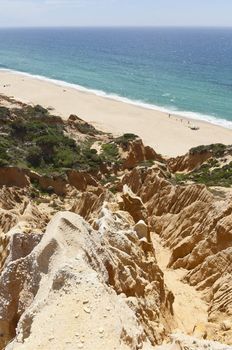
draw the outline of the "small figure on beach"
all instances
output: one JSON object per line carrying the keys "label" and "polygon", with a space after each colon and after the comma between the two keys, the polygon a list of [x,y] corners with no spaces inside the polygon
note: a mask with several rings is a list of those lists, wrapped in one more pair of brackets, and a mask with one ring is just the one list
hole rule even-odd
{"label": "small figure on beach", "polygon": [[194,125],[193,125],[189,127],[190,129],[196,131],[200,129],[200,128]]}

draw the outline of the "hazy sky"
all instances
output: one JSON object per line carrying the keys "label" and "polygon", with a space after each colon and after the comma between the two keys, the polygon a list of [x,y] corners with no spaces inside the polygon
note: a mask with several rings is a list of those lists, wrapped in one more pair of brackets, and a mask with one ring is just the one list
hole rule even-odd
{"label": "hazy sky", "polygon": [[158,26],[162,25],[187,26],[232,26],[232,0],[0,0],[0,26],[4,27],[19,26],[118,26]]}

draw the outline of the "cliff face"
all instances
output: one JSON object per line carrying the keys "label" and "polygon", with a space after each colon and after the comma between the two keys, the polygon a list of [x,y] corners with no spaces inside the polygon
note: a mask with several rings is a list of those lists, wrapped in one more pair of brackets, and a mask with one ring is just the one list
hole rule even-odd
{"label": "cliff face", "polygon": [[[126,175],[123,179],[123,183],[127,183],[143,201],[143,205],[147,208],[148,220],[151,231],[157,233],[162,239],[163,244],[169,248],[171,252],[171,256],[168,265],[170,268],[177,269],[182,268],[186,270],[184,281],[200,290],[204,290],[206,299],[209,304],[208,315],[208,321],[219,323],[226,318],[231,318],[232,314],[231,284],[232,266],[231,254],[232,240],[231,191],[226,193],[224,198],[216,198],[208,191],[204,185],[197,185],[179,186],[173,185],[165,179],[157,175],[157,171],[145,173],[143,169],[134,169],[131,175]],[[230,331],[226,336],[231,337]]]}
{"label": "cliff face", "polygon": [[[168,266],[172,269],[185,269],[184,281],[205,293],[205,299],[208,304],[208,322],[216,328],[213,338],[230,343],[231,331],[227,330],[222,337],[220,329],[222,320],[231,318],[231,216],[232,210],[229,191],[224,198],[217,198],[202,185],[177,186],[170,181],[170,171],[162,164],[157,163],[152,167],[136,167],[123,176],[118,184],[119,192],[114,195],[96,182],[83,186],[83,193],[69,185],[65,197],[49,199],[49,194],[37,207],[32,199],[28,198],[28,190],[11,187],[2,187],[2,271],[0,283],[1,299],[0,315],[1,343],[3,348],[13,338],[13,343],[6,348],[30,349],[39,346],[42,338],[45,349],[53,348],[59,343],[72,347],[77,344],[91,350],[93,338],[98,340],[94,347],[101,349],[104,343],[110,348],[134,349],[138,346],[145,349],[160,343],[177,325],[173,308],[174,294],[165,287],[164,276],[157,263],[155,249],[152,243],[153,232],[160,236],[164,245],[170,249],[171,254]],[[48,316],[52,324],[57,326],[66,316],[71,328],[65,331],[66,336],[62,339],[54,326],[45,331],[41,325]],[[77,215],[66,212],[58,214],[49,225],[44,235],[45,226],[54,211],[68,206],[74,212],[80,215],[92,225],[90,226]],[[92,337],[86,339],[87,328],[92,330]],[[70,321],[70,314],[79,315]],[[76,329],[81,329],[81,333],[75,336]],[[99,313],[102,309],[106,310],[106,314]],[[101,298],[96,298],[99,289]],[[87,300],[82,300],[84,294]],[[103,327],[96,328],[96,324]],[[111,329],[117,329],[116,333]]]}
{"label": "cliff face", "polygon": [[[12,252],[17,248],[20,237],[16,234],[12,235],[10,243],[10,254],[1,276],[0,283],[1,344],[3,346],[16,335],[15,341],[5,349],[29,349],[42,347],[48,349],[61,348],[110,349],[134,349],[138,348],[149,349],[155,344],[162,341],[165,334],[170,330],[173,317],[171,313],[172,305],[170,294],[164,286],[163,275],[157,264],[153,250],[145,253],[136,233],[131,226],[131,220],[127,213],[121,212],[110,213],[105,207],[101,212],[97,221],[98,231],[94,231],[80,216],[67,212],[62,212],[56,215],[50,223],[40,243],[36,247],[31,235],[30,249],[25,249],[15,257]],[[44,327],[44,322],[49,319],[50,327]]]}
{"label": "cliff face", "polygon": [[[1,245],[2,249],[1,258],[2,273],[1,278],[1,317],[2,347],[17,335],[13,343],[15,348],[28,345],[28,350],[41,339],[34,334],[45,331],[39,326],[44,317],[50,316],[54,324],[61,322],[53,309],[46,311],[51,300],[55,309],[67,293],[75,305],[75,295],[85,294],[89,287],[89,297],[95,293],[95,289],[106,289],[104,297],[112,298],[116,304],[120,301],[120,306],[115,307],[119,318],[124,308],[131,315],[132,331],[126,330],[121,321],[118,333],[112,336],[114,347],[131,348],[151,346],[162,342],[169,332],[177,327],[176,316],[173,310],[173,302],[175,298],[171,290],[167,290],[162,272],[158,266],[155,256],[155,248],[152,244],[153,232],[160,236],[164,245],[170,249],[169,269],[185,269],[183,281],[203,292],[205,300],[208,304],[208,320],[206,326],[214,327],[214,332],[207,330],[210,338],[230,343],[231,339],[231,330],[221,331],[221,321],[231,318],[231,281],[232,211],[230,190],[221,196],[214,196],[204,185],[196,184],[182,186],[174,184],[169,166],[159,159],[153,166],[136,166],[123,172],[117,181],[118,192],[114,194],[101,185],[96,177],[83,173],[70,173],[65,181],[63,196],[46,194],[36,205],[35,200],[28,195],[32,193],[31,182],[38,175],[28,172],[24,173],[24,180],[20,189],[13,180],[13,188],[8,182],[1,188]],[[87,285],[86,290],[74,288],[74,283],[80,276],[76,266],[76,260],[70,256],[82,256],[86,276],[93,273],[97,276],[92,289]],[[59,208],[67,208],[76,214],[63,213],[58,215],[48,227],[47,233],[43,236],[48,221]],[[53,287],[55,277],[64,267],[64,274],[59,293]],[[53,337],[47,333],[42,337],[48,349],[54,347],[58,334]],[[94,306],[85,313],[92,314],[95,319],[101,318]],[[65,268],[66,263],[75,269],[74,276]],[[91,224],[91,227],[76,215],[80,215]],[[62,179],[58,177],[53,180],[60,184]],[[79,323],[74,319],[74,328],[79,327]],[[17,174],[17,169],[8,169],[12,173]],[[91,348],[92,342],[87,342],[86,348]],[[56,187],[53,182],[53,193]],[[100,340],[99,349],[103,346]],[[68,237],[70,230],[72,239]],[[79,345],[84,344],[77,339]],[[102,319],[98,321],[105,324]]]}
{"label": "cliff face", "polygon": [[[185,349],[204,348],[221,349],[221,345],[179,335],[170,335],[178,329],[192,336],[232,344],[232,206],[230,148],[222,145],[201,146],[191,150],[186,156],[166,160],[149,147],[145,147],[136,135],[126,134],[118,138],[99,132],[76,116],[72,116],[64,123],[59,117],[51,116],[40,106],[32,107],[24,106],[23,129],[17,119],[20,111],[9,112],[7,129],[5,124],[7,119],[0,119],[0,129],[11,130],[19,141],[19,147],[23,146],[22,131],[24,138],[34,144],[32,150],[27,144],[26,151],[20,153],[20,162],[24,162],[24,168],[8,163],[16,160],[14,153],[18,146],[5,136],[0,141],[1,155],[5,157],[0,172],[0,348],[13,349],[124,349],[155,349],[157,344],[173,339],[173,345],[163,345],[162,349]],[[43,135],[43,139],[34,139],[33,129],[36,125]],[[45,148],[45,141],[49,155],[46,165],[46,151],[37,159],[38,153]],[[28,160],[41,162],[31,167]],[[57,173],[51,172],[54,166]]]}

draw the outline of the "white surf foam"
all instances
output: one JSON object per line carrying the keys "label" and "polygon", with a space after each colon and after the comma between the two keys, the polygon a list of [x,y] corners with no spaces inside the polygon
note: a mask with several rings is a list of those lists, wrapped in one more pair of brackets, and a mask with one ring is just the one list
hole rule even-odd
{"label": "white surf foam", "polygon": [[168,107],[163,107],[138,100],[132,100],[128,98],[120,96],[116,94],[112,93],[107,93],[101,90],[91,89],[77,84],[71,83],[65,81],[49,78],[44,76],[31,74],[26,72],[23,72],[5,68],[0,68],[0,71],[5,71],[11,73],[29,77],[40,80],[49,82],[59,86],[72,88],[80,91],[94,94],[94,95],[129,104],[139,107],[143,108],[162,112],[168,114],[193,120],[205,121],[206,122],[226,128],[232,129],[232,122],[222,118],[218,118],[214,116],[194,112],[175,109]]}

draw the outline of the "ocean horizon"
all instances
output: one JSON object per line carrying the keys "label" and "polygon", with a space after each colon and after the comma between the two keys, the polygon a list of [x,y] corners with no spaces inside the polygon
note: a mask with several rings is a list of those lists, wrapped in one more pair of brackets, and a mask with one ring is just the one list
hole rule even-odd
{"label": "ocean horizon", "polygon": [[29,75],[39,79],[47,80],[59,85],[66,86],[116,100],[189,118],[202,120],[232,129],[232,28],[149,27],[133,28],[90,28],[46,28],[0,29],[0,69]]}

